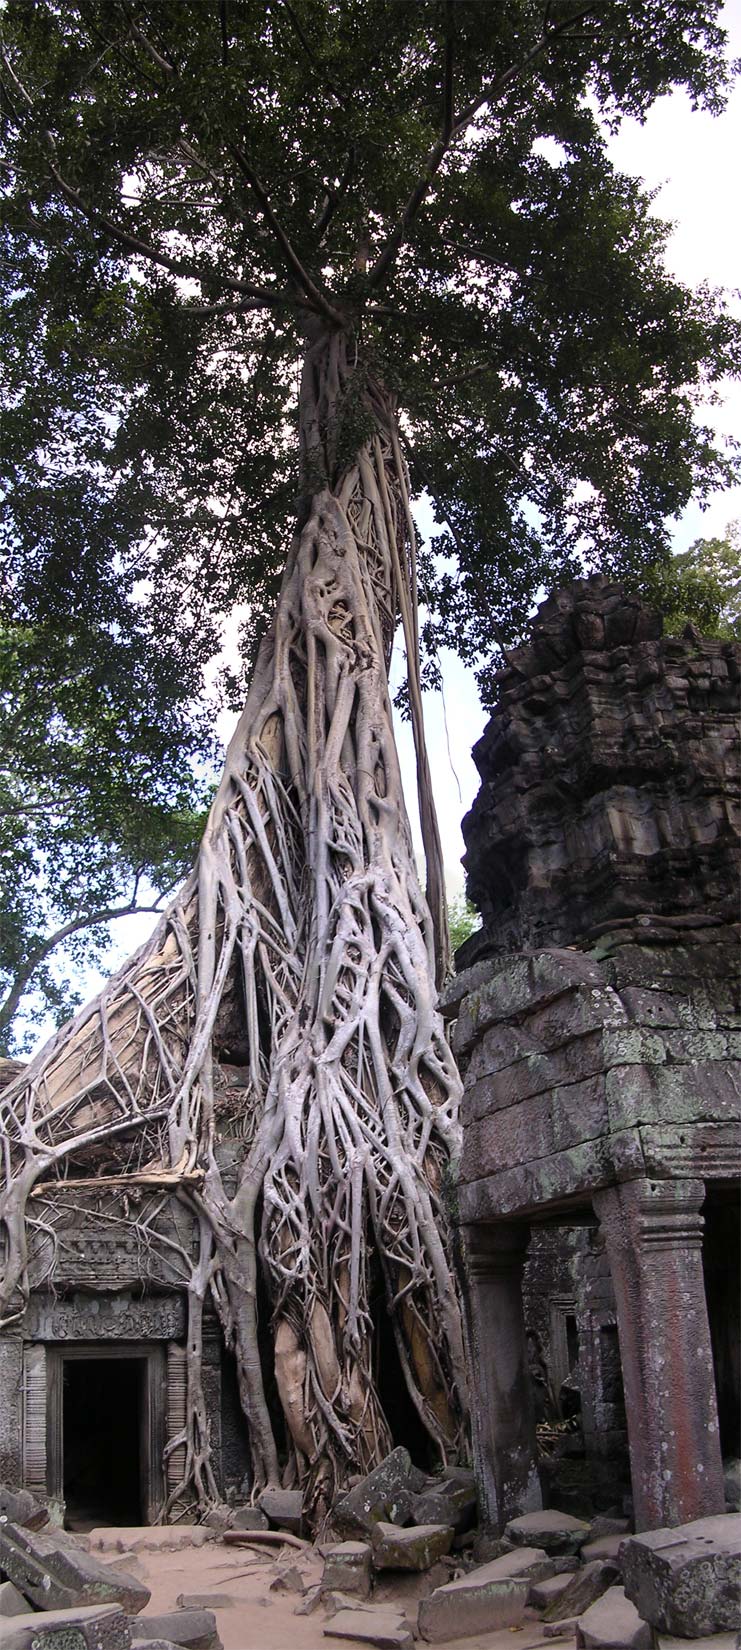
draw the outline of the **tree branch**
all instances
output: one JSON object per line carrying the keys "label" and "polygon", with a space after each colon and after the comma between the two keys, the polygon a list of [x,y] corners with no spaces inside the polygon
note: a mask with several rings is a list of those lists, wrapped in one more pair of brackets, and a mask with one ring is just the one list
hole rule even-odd
{"label": "tree branch", "polygon": [[32,952],[26,963],[16,975],[13,984],[0,1005],[0,1033],[8,1029],[35,972],[57,946],[75,934],[89,927],[99,926],[122,917],[139,914],[159,914],[164,893],[160,896],[155,904],[144,906],[135,904],[136,888],[133,900],[123,907],[109,907],[71,919],[54,932]]}
{"label": "tree branch", "polygon": [[306,270],[274,213],[264,188],[243,152],[237,145],[230,145],[230,150],[243,176],[250,186],[258,202],[264,219],[282,253],[289,271],[311,305],[335,326],[342,326],[342,318],[315,284]]}
{"label": "tree branch", "polygon": [[432,184],[453,142],[467,131],[476,115],[484,105],[499,95],[524,74],[541,53],[572,26],[598,7],[600,0],[593,0],[590,4],[557,25],[549,25],[520,63],[512,65],[488,83],[452,123],[449,133],[438,140],[430,151],[421,176],[411,193],[397,223],[387,239],[368,277],[369,290],[375,290],[386,277],[421,206],[427,198]]}
{"label": "tree branch", "polygon": [[[85,201],[78,191],[66,181],[52,160],[47,162],[51,174],[65,198],[81,212],[91,223],[95,223],[131,252],[142,257],[182,279],[195,279],[202,283],[205,278],[212,278],[214,272],[209,270],[206,277],[197,264],[171,257],[130,232]],[[268,307],[277,302],[285,302],[286,295],[268,288],[259,287],[228,276],[219,276],[222,285],[236,292],[243,293],[255,301],[256,307]]]}
{"label": "tree branch", "polygon": [[442,136],[444,141],[448,142],[453,131],[454,119],[454,43],[455,29],[453,0],[446,0],[446,31],[443,98],[443,121]]}

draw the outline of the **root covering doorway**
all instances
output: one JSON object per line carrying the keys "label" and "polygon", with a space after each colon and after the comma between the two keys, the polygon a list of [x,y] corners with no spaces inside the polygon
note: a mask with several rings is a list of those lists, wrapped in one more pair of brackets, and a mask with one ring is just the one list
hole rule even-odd
{"label": "root covering doorway", "polygon": [[132,1526],[154,1523],[163,1500],[162,1453],[164,1438],[165,1380],[164,1347],[130,1344],[124,1345],[91,1345],[57,1346],[53,1351],[49,1373],[49,1492],[63,1502],[65,1527],[82,1531],[101,1525]]}

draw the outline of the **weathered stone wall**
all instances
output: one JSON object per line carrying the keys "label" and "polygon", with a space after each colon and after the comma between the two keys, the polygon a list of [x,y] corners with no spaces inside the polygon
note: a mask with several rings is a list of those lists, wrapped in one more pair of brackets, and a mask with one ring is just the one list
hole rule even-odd
{"label": "weathered stone wall", "polygon": [[600,925],[646,912],[676,915],[711,911],[716,918],[736,919],[741,812],[739,806],[739,649],[735,643],[702,639],[691,631],[681,638],[663,637],[661,616],[598,576],[556,593],[540,609],[530,642],[512,652],[499,677],[499,705],[474,751],[483,786],[463,824],[468,893],[482,912],[483,928],[464,948],[464,960],[539,945],[566,945],[592,934]]}
{"label": "weathered stone wall", "polygon": [[738,1160],[741,1096],[739,959],[738,928],[670,926],[664,923],[616,929],[591,949],[538,950],[484,961],[458,980],[457,990],[468,989],[455,1026],[454,1044],[466,1083],[463,1105],[464,1143],[460,1174],[462,1207],[466,1222],[535,1213],[544,1205],[584,1204],[599,1187],[640,1175],[697,1174],[709,1179],[733,1174]]}
{"label": "weathered stone wall", "polygon": [[[562,1368],[570,1305],[579,1345],[569,1384],[579,1390],[585,1440],[594,1466],[620,1450],[626,1413],[638,1527],[702,1516],[724,1504],[717,1417],[729,1440],[729,1413],[739,1407],[738,1302],[731,1301],[719,1258],[741,1169],[741,1006],[737,901],[740,836],[738,703],[741,651],[735,644],[703,640],[689,627],[682,639],[662,638],[660,617],[599,577],[560,592],[541,608],[531,642],[508,657],[498,707],[475,753],[484,783],[464,826],[468,888],[483,913],[483,928],[458,952],[459,974],[446,999],[464,1082],[464,1142],[457,1199],[469,1257],[469,1315],[481,1380],[477,1441],[483,1501],[494,1524],[533,1501],[533,1444],[522,1292],[530,1330],[530,1363]],[[576,1221],[599,1223],[599,1238],[578,1238],[553,1231]]]}

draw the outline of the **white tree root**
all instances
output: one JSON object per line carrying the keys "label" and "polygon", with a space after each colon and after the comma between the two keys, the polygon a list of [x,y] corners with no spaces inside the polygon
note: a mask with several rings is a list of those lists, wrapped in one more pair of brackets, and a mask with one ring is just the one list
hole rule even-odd
{"label": "white tree root", "polygon": [[[332,447],[347,370],[344,340],[334,337],[310,349],[301,394],[304,473],[323,472],[291,551],[273,627],[263,641],[247,703],[230,748],[195,870],[148,943],[0,1097],[5,1148],[0,1213],[7,1237],[0,1306],[6,1320],[23,1311],[42,1249],[53,1277],[59,1211],[73,1195],[82,1208],[109,1188],[108,1210],[134,1190],[150,1199],[146,1245],[164,1243],[161,1214],[173,1195],[191,1211],[197,1230],[196,1256],[179,1250],[189,1299],[187,1426],[168,1448],[184,1446],[182,1482],[168,1499],[167,1515],[188,1497],[203,1510],[217,1498],[201,1377],[201,1321],[210,1294],[235,1357],[251,1452],[255,1491],[287,1474],[304,1486],[318,1520],[348,1471],[371,1468],[391,1444],[379,1391],[371,1295],[382,1281],[403,1380],[439,1458],[454,1458],[464,1449],[467,1400],[461,1328],[442,1185],[458,1147],[459,1080],[435,1006],[435,926],[419,888],[394,741],[387,676],[396,613],[404,623],[433,899],[440,910],[442,882],[421,729],[412,533],[406,476],[389,403],[375,391],[376,433],[336,478]],[[290,1461],[282,1467],[258,1346],[258,1268],[268,1283],[277,1385],[288,1437]],[[218,1150],[223,1137],[241,1142],[237,1189],[226,1190]],[[140,1208],[126,1211],[138,1230],[144,1218]]]}

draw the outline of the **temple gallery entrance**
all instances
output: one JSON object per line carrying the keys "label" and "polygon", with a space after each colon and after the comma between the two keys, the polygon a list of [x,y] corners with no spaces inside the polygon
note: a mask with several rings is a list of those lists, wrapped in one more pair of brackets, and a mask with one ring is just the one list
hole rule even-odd
{"label": "temple gallery entrance", "polygon": [[81,1531],[101,1525],[129,1526],[152,1523],[162,1502],[162,1451],[164,1420],[165,1376],[163,1348],[135,1344],[110,1346],[76,1344],[54,1348],[49,1367],[49,1459],[51,1492],[65,1505],[65,1527]]}

